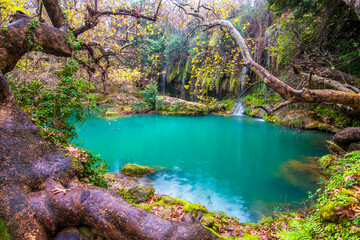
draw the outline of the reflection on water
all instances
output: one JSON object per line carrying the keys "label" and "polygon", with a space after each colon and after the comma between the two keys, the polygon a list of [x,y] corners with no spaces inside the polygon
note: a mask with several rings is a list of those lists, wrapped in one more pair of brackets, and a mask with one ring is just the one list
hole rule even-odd
{"label": "reflection on water", "polygon": [[[80,139],[84,140],[84,147],[91,149],[95,154],[99,154],[110,164],[110,171],[117,172],[127,163],[135,163],[156,168],[156,172],[145,181],[154,187],[157,193],[169,195],[205,205],[211,211],[223,211],[244,221],[256,221],[259,213],[264,213],[265,209],[277,203],[300,201],[307,197],[307,188],[297,186],[291,179],[291,171],[287,171],[286,178],[281,173],[281,169],[288,169],[284,163],[292,159],[305,163],[305,156],[320,156],[328,152],[322,143],[331,136],[322,133],[293,130],[281,127],[244,116],[234,117],[207,116],[202,117],[155,116],[139,116],[109,119],[95,118],[88,119],[77,131]],[[303,181],[306,177],[301,174],[293,173],[298,176],[296,181]]]}

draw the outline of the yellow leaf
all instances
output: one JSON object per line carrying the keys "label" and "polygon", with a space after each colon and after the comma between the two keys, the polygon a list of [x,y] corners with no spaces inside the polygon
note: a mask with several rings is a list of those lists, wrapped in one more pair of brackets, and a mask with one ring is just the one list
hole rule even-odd
{"label": "yellow leaf", "polygon": [[234,24],[238,22],[239,20],[240,19],[236,18],[235,17]]}

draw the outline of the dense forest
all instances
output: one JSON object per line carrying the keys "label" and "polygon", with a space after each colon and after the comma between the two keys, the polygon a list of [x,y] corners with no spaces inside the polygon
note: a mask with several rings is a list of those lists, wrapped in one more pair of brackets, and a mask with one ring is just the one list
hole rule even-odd
{"label": "dense forest", "polygon": [[[360,176],[360,0],[294,0],[290,1],[258,0],[202,0],[133,0],[129,1],[73,0],[0,0],[0,238],[6,239],[294,239],[358,239],[360,235],[360,188],[358,180]],[[108,164],[98,156],[73,144],[76,137],[75,125],[93,114],[103,117],[143,114],[194,116],[212,114],[230,116],[240,104],[245,114],[290,128],[319,130],[334,134],[332,140],[326,143],[330,153],[317,160],[317,165],[322,175],[320,188],[309,196],[308,207],[285,211],[265,217],[258,223],[242,223],[224,214],[209,212],[200,205],[169,197],[152,198],[141,206],[125,190],[114,191],[106,174]],[[154,208],[170,202],[173,217],[158,217]],[[141,167],[140,172],[154,171]]]}

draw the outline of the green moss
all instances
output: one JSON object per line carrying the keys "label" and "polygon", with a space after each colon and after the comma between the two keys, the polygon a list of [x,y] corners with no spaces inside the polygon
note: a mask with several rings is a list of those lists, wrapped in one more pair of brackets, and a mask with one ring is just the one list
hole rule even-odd
{"label": "green moss", "polygon": [[332,163],[335,158],[334,156],[335,155],[329,154],[327,155],[326,155],[322,157],[318,160],[318,164],[320,168],[325,168],[329,167],[331,163]]}
{"label": "green moss", "polygon": [[132,204],[137,207],[145,210],[149,212],[153,211],[152,210],[152,206],[150,205],[145,205],[135,204],[136,203]]}
{"label": "green moss", "polygon": [[3,240],[10,240],[10,236],[7,231],[5,223],[1,218],[0,220],[0,239]]}
{"label": "green moss", "polygon": [[191,203],[193,204],[188,204],[184,207],[183,211],[185,212],[194,213],[199,212],[199,211],[203,213],[208,213],[208,210],[203,206],[197,203]]}
{"label": "green moss", "polygon": [[151,168],[147,166],[140,166],[136,164],[131,164],[129,163],[122,167],[121,171],[120,172],[126,175],[131,176],[138,176],[147,174],[152,173],[155,171]]}
{"label": "green moss", "polygon": [[325,221],[333,222],[337,222],[339,218],[338,214],[337,216],[338,209],[340,206],[338,202],[329,202],[322,207],[321,208],[319,212],[321,218]]}
{"label": "green moss", "polygon": [[125,190],[123,189],[118,191],[119,194],[124,197],[124,199],[130,203],[134,203],[139,204],[139,203],[148,201],[150,199],[154,196],[155,190],[150,186],[139,186],[137,187],[132,188]]}
{"label": "green moss", "polygon": [[217,230],[212,229],[215,227],[211,228],[204,226],[206,228],[213,232],[213,234],[214,234],[221,239],[223,239],[223,237],[217,233]]}
{"label": "green moss", "polygon": [[252,235],[245,233],[242,237],[244,238],[242,239],[253,240],[259,240],[261,239],[257,236]]}

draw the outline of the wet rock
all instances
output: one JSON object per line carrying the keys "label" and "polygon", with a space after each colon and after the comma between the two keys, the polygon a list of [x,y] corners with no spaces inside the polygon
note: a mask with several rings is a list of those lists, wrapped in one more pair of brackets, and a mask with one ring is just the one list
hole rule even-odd
{"label": "wet rock", "polygon": [[136,164],[131,164],[129,163],[122,167],[121,171],[120,172],[128,176],[140,176],[152,173],[154,172],[154,169],[151,168],[147,166],[140,166]]}

